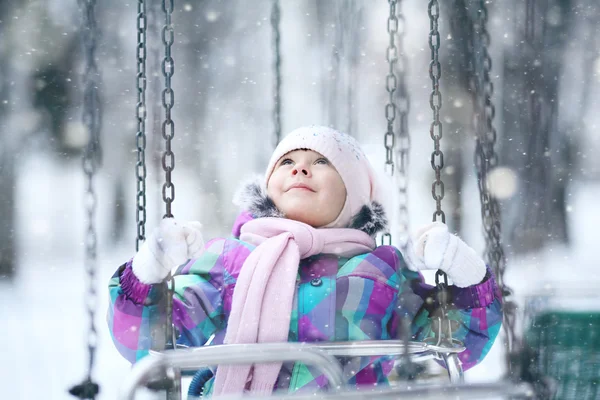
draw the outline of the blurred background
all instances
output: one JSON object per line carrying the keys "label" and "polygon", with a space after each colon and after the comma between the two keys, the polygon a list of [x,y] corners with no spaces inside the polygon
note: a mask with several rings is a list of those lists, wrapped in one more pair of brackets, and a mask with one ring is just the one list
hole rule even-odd
{"label": "blurred background", "polygon": [[[100,98],[98,134],[102,157],[94,182],[97,205],[94,221],[97,243],[95,320],[99,335],[94,377],[101,386],[100,399],[114,399],[130,367],[114,349],[105,323],[109,276],[135,253],[137,184],[136,176],[138,119],[137,52],[138,3],[104,0],[95,5],[96,30],[83,17],[83,4],[72,0],[0,0],[0,390],[3,398],[71,398],[66,389],[86,376],[89,290],[85,259],[88,199],[82,157],[92,134],[82,119],[86,83],[92,82]],[[205,239],[229,234],[237,210],[230,200],[242,181],[263,172],[278,137],[300,126],[315,124],[331,126],[357,137],[387,184],[388,209],[394,218],[391,231],[395,244],[406,222],[411,230],[430,221],[436,205],[432,195],[432,137],[430,20],[427,1],[399,0],[395,12],[403,15],[393,39],[401,60],[393,68],[399,82],[391,100],[399,106],[393,126],[397,138],[393,152],[398,165],[402,148],[406,155],[407,196],[399,191],[403,180],[385,178],[388,89],[390,4],[383,0],[253,0],[175,1],[172,17],[174,73],[172,78],[175,168],[171,176],[176,190],[172,211],[176,218],[202,221]],[[599,47],[600,5],[594,0],[448,0],[440,2],[439,39],[440,82],[444,196],[442,204],[449,227],[482,254],[486,250],[475,159],[475,83],[491,89],[482,72],[485,65],[491,66],[497,165],[490,173],[493,195],[501,208],[501,237],[507,261],[504,282],[512,289],[517,318],[515,328],[519,337],[529,327],[531,314],[557,303],[571,312],[598,313],[599,303],[591,292],[600,287],[596,270],[600,188],[599,136],[600,66]],[[161,1],[147,1],[146,84],[146,232],[151,232],[165,213],[161,190],[165,177],[162,166],[165,75],[161,64],[166,50],[161,35],[165,19]],[[506,374],[502,333],[485,361],[465,375],[468,382],[492,382]],[[584,357],[597,385],[599,325],[585,322],[587,339],[575,340],[563,357]],[[483,3],[487,9],[490,63],[486,62],[478,30]],[[92,42],[98,71],[85,79],[85,64]],[[595,398],[597,391],[589,391],[580,398]],[[84,33],[95,32],[84,47]],[[406,199],[408,214],[399,209]]]}

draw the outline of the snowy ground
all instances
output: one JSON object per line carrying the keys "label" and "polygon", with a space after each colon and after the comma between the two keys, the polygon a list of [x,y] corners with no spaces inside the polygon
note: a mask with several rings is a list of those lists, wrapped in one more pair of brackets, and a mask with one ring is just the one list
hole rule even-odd
{"label": "snowy ground", "polygon": [[[84,378],[86,362],[85,335],[87,324],[83,301],[85,290],[82,247],[83,215],[81,208],[82,179],[79,170],[73,166],[57,167],[42,157],[25,162],[18,190],[21,201],[18,208],[18,224],[19,272],[15,282],[0,282],[0,322],[0,356],[2,372],[0,376],[1,399],[70,399],[66,388]],[[600,225],[600,213],[593,212],[600,193],[600,184],[587,184],[572,188],[572,226],[575,242],[570,249],[554,248],[526,259],[514,261],[510,266],[507,282],[514,288],[518,298],[539,289],[558,286],[558,280],[566,280],[569,286],[580,286],[584,280],[591,287],[600,287],[594,273],[596,240],[595,227]],[[97,327],[99,332],[98,357],[94,376],[101,386],[100,400],[116,399],[120,385],[130,367],[118,354],[111,343],[104,318],[107,302],[106,283],[116,267],[132,254],[132,240],[125,245],[112,246],[100,242],[97,285],[99,296]],[[504,370],[501,341],[498,341],[484,363],[465,374],[469,382],[492,381],[501,377]],[[104,232],[107,228],[107,217],[100,204],[99,231]],[[98,181],[99,191],[106,190],[107,176]]]}

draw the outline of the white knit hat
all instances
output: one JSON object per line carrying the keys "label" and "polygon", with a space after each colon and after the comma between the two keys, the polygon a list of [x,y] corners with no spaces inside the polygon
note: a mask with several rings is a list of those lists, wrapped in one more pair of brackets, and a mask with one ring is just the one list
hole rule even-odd
{"label": "white knit hat", "polygon": [[372,202],[380,203],[378,196],[380,192],[375,177],[374,170],[357,142],[353,137],[330,128],[321,126],[311,126],[296,129],[283,138],[272,155],[265,174],[265,186],[267,185],[276,164],[282,156],[292,151],[300,149],[307,149],[315,151],[326,157],[336,169],[344,182],[347,194],[346,201],[340,215],[332,222],[324,227],[348,227],[352,219],[365,205],[370,206]]}

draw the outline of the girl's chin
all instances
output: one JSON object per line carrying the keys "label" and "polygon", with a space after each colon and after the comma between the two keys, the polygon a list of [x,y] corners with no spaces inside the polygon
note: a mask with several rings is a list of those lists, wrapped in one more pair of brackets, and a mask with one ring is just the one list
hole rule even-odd
{"label": "girl's chin", "polygon": [[317,218],[313,215],[306,215],[306,204],[301,212],[300,210],[297,211],[292,209],[285,212],[286,218],[305,223],[314,227],[322,226],[327,223],[320,223],[320,218]]}

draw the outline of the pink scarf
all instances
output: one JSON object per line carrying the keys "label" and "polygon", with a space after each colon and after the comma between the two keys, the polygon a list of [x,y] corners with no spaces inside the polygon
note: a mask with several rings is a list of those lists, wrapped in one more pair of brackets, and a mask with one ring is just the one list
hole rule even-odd
{"label": "pink scarf", "polygon": [[[260,218],[248,222],[242,227],[240,239],[257,246],[247,258],[240,272],[233,295],[231,312],[227,324],[227,329],[224,344],[233,344],[287,342],[292,306],[295,293],[297,273],[300,260],[321,253],[350,257],[372,251],[375,247],[375,240],[365,233],[355,229],[316,229],[304,223],[288,219],[276,218]],[[271,394],[281,368],[281,362],[271,364],[255,365],[251,375],[251,365],[218,366],[214,386],[214,395],[242,394],[250,378],[250,392],[258,394]]]}

